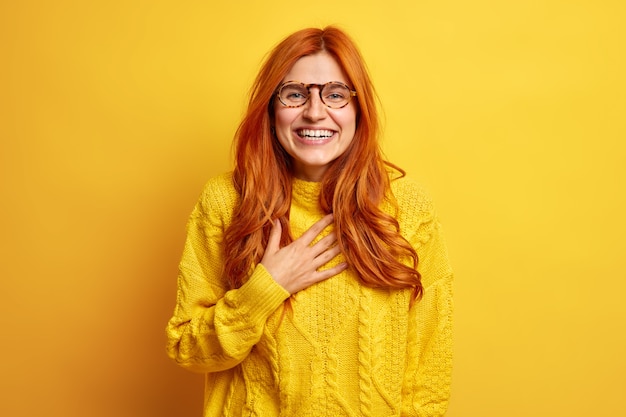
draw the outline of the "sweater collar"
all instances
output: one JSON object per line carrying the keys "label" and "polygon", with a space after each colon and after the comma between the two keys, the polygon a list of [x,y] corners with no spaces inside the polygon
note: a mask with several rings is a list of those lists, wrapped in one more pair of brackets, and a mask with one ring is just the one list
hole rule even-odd
{"label": "sweater collar", "polygon": [[319,197],[321,190],[321,182],[312,182],[299,179],[294,177],[292,181],[292,203],[296,203],[304,208],[315,210],[319,210]]}

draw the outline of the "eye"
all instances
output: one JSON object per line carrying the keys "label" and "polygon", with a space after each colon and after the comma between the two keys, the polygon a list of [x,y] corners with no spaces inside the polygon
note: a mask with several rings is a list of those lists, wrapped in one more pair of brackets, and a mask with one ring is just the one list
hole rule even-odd
{"label": "eye", "polygon": [[308,92],[305,86],[301,84],[297,83],[290,83],[285,85],[280,89],[279,96],[283,103],[289,105],[295,105],[295,106],[303,104],[308,98]]}
{"label": "eye", "polygon": [[324,100],[328,102],[334,103],[338,103],[345,102],[349,97],[349,89],[345,86],[341,84],[334,83],[330,83],[325,86],[324,93]]}
{"label": "eye", "polygon": [[296,100],[302,99],[306,97],[302,92],[298,91],[287,91],[285,95],[285,96],[287,99]]}
{"label": "eye", "polygon": [[344,94],[336,92],[332,93],[331,93],[325,96],[326,99],[333,101],[344,100],[346,96]]}

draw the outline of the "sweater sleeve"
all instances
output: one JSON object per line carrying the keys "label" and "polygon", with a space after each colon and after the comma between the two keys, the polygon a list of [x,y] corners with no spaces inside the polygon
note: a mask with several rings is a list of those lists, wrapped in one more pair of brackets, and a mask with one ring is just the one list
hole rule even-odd
{"label": "sweater sleeve", "polygon": [[290,295],[275,281],[260,263],[253,269],[249,278],[240,288],[226,291],[226,281],[222,275],[223,256],[222,251],[223,233],[225,228],[224,213],[229,211],[232,206],[223,196],[212,195],[208,186],[193,211],[187,227],[187,236],[179,268],[176,306],[173,315],[166,327],[168,355],[184,368],[197,372],[216,372],[231,368],[243,361],[256,343],[260,340],[267,319]]}
{"label": "sweater sleeve", "polygon": [[424,227],[428,232],[422,244],[417,248],[419,259],[419,269],[424,287],[423,297],[411,308],[410,317],[409,342],[407,348],[407,371],[404,378],[402,416],[430,417],[443,416],[447,410],[450,393],[452,366],[452,315],[453,311],[452,292],[453,275],[448,262],[447,251],[438,221],[434,217]]}

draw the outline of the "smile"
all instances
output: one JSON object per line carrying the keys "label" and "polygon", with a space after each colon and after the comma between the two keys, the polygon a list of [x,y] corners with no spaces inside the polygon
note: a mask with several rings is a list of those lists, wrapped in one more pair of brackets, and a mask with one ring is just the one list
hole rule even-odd
{"label": "smile", "polygon": [[336,132],[329,130],[316,130],[306,129],[302,129],[296,132],[300,137],[308,139],[314,139],[321,140],[329,138],[333,136]]}

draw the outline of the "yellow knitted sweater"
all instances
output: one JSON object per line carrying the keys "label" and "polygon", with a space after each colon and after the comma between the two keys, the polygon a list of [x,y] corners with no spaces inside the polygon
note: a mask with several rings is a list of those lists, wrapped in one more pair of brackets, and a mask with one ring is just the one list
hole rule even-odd
{"label": "yellow knitted sweater", "polygon": [[[441,232],[430,201],[419,187],[406,178],[394,180],[391,187],[398,204],[397,216],[402,234],[416,248],[425,292],[422,299],[409,308],[411,290],[373,289],[362,285],[350,269],[292,296],[292,311],[283,315],[283,303],[290,296],[260,264],[255,267],[246,283],[238,289],[229,290],[221,274],[223,233],[232,220],[233,209],[239,200],[228,173],[209,181],[191,215],[178,278],[177,305],[167,327],[168,355],[184,368],[206,374],[204,416],[294,416],[298,417],[383,416],[442,416],[447,408],[451,378],[452,354],[452,274]],[[323,216],[317,203],[321,184],[294,180],[289,226],[296,238]],[[331,264],[344,261],[341,254]]]}

